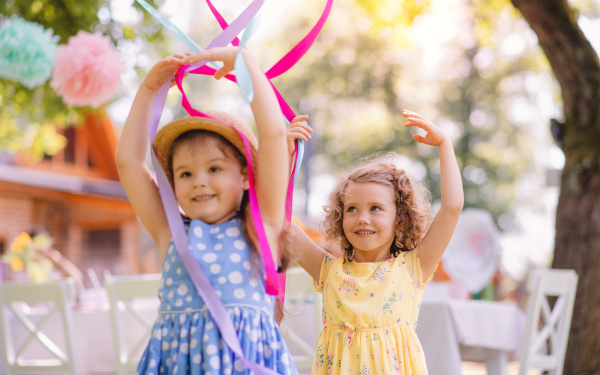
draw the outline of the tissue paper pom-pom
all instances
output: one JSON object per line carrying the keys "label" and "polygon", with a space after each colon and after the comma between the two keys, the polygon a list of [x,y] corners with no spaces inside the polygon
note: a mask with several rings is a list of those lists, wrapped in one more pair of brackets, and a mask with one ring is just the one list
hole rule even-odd
{"label": "tissue paper pom-pom", "polygon": [[28,22],[21,18],[6,20],[0,29],[0,77],[19,82],[30,89],[45,83],[50,77],[54,66],[59,36],[53,36],[53,31],[33,22]]}
{"label": "tissue paper pom-pom", "polygon": [[120,53],[114,47],[109,37],[103,36],[99,33],[90,34],[80,30],[77,35],[69,38],[69,42],[65,45],[59,45],[57,53],[56,64],[52,78],[51,85],[62,98],[67,105],[97,107],[111,100],[120,81],[120,77],[126,68],[120,61]]}

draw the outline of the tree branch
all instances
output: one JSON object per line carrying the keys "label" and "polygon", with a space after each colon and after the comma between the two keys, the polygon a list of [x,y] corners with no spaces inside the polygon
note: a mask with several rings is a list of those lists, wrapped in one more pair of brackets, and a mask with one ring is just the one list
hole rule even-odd
{"label": "tree branch", "polygon": [[567,119],[575,120],[575,124],[584,125],[594,125],[596,121],[600,83],[600,64],[597,54],[579,27],[573,11],[569,6],[567,0],[510,0],[521,13],[537,36],[539,43],[548,59],[555,75],[561,87],[564,106],[564,113]]}

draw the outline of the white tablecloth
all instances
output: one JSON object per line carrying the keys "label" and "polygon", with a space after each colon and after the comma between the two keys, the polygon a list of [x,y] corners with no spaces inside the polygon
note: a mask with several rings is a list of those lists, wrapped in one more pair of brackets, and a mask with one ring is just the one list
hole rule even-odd
{"label": "white tablecloth", "polygon": [[[428,369],[430,375],[461,375],[461,361],[488,362],[488,374],[493,375],[506,375],[498,373],[500,367],[505,358],[516,359],[519,351],[525,325],[526,316],[519,307],[512,303],[469,300],[460,300],[449,299],[442,301],[424,302],[421,307],[417,329],[417,334],[421,342],[426,358]],[[491,369],[489,363],[493,363]]]}

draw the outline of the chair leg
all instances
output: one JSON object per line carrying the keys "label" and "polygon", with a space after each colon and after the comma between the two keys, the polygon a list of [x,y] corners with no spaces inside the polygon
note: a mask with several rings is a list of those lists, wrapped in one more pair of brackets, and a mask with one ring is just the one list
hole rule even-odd
{"label": "chair leg", "polygon": [[503,375],[507,374],[507,366],[508,360],[507,353],[503,351],[499,350],[485,349],[485,360],[487,372],[488,375]]}

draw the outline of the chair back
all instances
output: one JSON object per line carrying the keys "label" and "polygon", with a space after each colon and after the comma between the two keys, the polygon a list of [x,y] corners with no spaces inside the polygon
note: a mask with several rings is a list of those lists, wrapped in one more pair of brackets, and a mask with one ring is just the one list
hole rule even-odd
{"label": "chair back", "polygon": [[[542,372],[547,371],[555,375],[562,375],[569,334],[578,279],[578,275],[572,270],[552,269],[534,270],[529,277],[527,287],[528,293],[527,318],[526,327],[521,349],[519,375],[526,375],[530,369],[536,369]],[[552,308],[549,302],[548,297],[557,298]]]}
{"label": "chair back", "polygon": [[[158,293],[160,286],[161,274],[146,274],[142,275],[131,275],[123,276],[105,275],[105,287],[108,292],[111,310],[111,319],[115,344],[116,373],[122,375],[135,371],[141,356],[142,352],[149,340],[154,321],[158,314]],[[132,323],[138,327],[142,327],[142,335],[137,331],[137,340],[126,340],[125,330],[133,331]],[[150,304],[156,303],[156,307],[151,314],[146,313]],[[146,303],[141,303],[144,299]]]}
{"label": "chair back", "polygon": [[281,327],[283,333],[290,348],[292,358],[300,371],[311,371],[316,345],[322,326],[321,314],[322,308],[322,302],[321,293],[315,291],[313,278],[305,271],[301,268],[296,267],[286,270],[286,276],[285,315]]}
{"label": "chair back", "polygon": [[[69,297],[73,292],[73,281],[68,279],[46,283],[29,283],[5,282],[0,285],[0,320],[2,324],[0,331],[0,337],[4,346],[4,373],[8,375],[19,373],[39,373],[60,372],[72,374],[78,374],[75,358],[71,314]],[[59,326],[63,329],[57,335],[56,332]]]}

